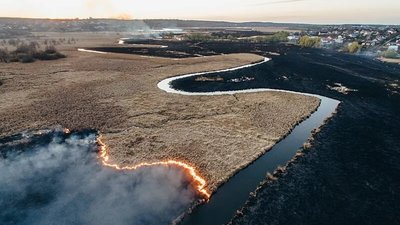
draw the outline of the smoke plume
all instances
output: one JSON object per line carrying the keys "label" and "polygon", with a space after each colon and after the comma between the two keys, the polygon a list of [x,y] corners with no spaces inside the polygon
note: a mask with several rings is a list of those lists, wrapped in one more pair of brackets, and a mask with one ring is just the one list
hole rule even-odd
{"label": "smoke plume", "polygon": [[38,224],[42,225],[53,224],[91,224],[95,225],[124,224],[168,224],[186,210],[196,198],[196,194],[188,181],[188,177],[179,168],[159,167],[153,167],[141,169],[134,171],[121,172],[102,167],[98,162],[96,156],[95,134],[91,133],[71,135],[67,138],[62,132],[58,132],[29,138],[29,140],[15,145],[5,146],[0,146],[0,224]]}

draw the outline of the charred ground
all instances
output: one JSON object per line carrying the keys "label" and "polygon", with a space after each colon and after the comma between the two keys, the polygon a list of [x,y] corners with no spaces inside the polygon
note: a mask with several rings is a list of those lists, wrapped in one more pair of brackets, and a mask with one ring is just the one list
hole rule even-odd
{"label": "charred ground", "polygon": [[[295,163],[291,163],[287,172],[279,174],[276,181],[270,180],[261,186],[256,195],[251,197],[241,213],[234,218],[231,224],[358,224],[400,224],[398,216],[400,195],[397,191],[400,187],[399,179],[400,169],[398,164],[400,149],[398,142],[400,122],[400,97],[399,93],[400,67],[396,65],[383,63],[373,59],[314,49],[302,49],[295,46],[275,45],[255,45],[247,50],[251,52],[259,50],[268,56],[267,52],[278,52],[281,56],[273,56],[272,63],[250,69],[242,73],[228,73],[219,76],[224,79],[213,82],[203,82],[201,86],[195,79],[188,78],[175,82],[175,87],[184,90],[196,91],[225,90],[265,87],[313,93],[341,100],[342,102],[337,115],[316,135],[312,147],[304,150],[307,154]],[[239,51],[246,51],[246,44],[231,45],[216,44],[209,47],[214,51],[232,52]],[[339,93],[327,87],[337,83],[358,91],[345,94]],[[233,83],[228,81],[245,76],[253,78],[246,82]],[[207,76],[214,77],[213,73]]]}

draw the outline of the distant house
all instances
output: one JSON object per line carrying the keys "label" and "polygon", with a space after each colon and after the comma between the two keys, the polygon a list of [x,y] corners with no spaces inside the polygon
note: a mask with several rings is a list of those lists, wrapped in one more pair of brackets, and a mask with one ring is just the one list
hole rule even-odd
{"label": "distant house", "polygon": [[325,36],[329,35],[329,32],[327,31],[320,31],[318,34],[318,36]]}
{"label": "distant house", "polygon": [[391,35],[397,32],[391,29],[386,32],[389,33]]}
{"label": "distant house", "polygon": [[342,36],[340,35],[334,40],[336,44],[343,44],[344,42],[344,40]]}
{"label": "distant house", "polygon": [[321,39],[321,47],[330,48],[332,47],[334,43],[335,43],[333,38],[329,37],[324,37],[322,38]]}
{"label": "distant house", "polygon": [[299,40],[300,38],[300,37],[295,35],[291,35],[287,37],[289,42],[292,43],[296,44]]}

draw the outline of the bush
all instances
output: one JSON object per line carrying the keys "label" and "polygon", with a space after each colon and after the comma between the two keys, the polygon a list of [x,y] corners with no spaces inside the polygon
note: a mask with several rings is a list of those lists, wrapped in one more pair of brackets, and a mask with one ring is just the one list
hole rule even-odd
{"label": "bush", "polygon": [[45,51],[42,51],[35,53],[34,56],[35,59],[44,60],[53,60],[62,58],[66,58],[64,57],[66,56],[58,52],[53,53],[49,53]]}
{"label": "bush", "polygon": [[67,57],[66,56],[57,51],[57,49],[53,46],[47,46],[45,50],[46,51],[41,51],[37,52],[34,54],[34,58],[41,60],[53,60],[63,58]]}
{"label": "bush", "polygon": [[357,42],[351,42],[353,43],[349,44],[345,50],[350,53],[355,53],[359,51],[360,49],[361,51],[362,46]]}
{"label": "bush", "polygon": [[57,49],[53,46],[47,46],[44,52],[47,54],[54,54],[58,53]]}
{"label": "bush", "polygon": [[316,47],[320,46],[321,40],[321,38],[317,37],[302,36],[299,41],[299,45],[302,47],[307,47],[309,48]]}
{"label": "bush", "polygon": [[382,56],[385,58],[395,59],[398,58],[398,54],[397,51],[396,51],[392,49],[390,50],[386,50],[388,51],[383,52]]}
{"label": "bush", "polygon": [[17,54],[18,61],[22,63],[30,63],[35,61],[35,59],[32,54],[18,53],[20,54]]}
{"label": "bush", "polygon": [[32,42],[29,44],[25,44],[25,43],[18,45],[16,50],[12,52],[11,53],[6,50],[8,49],[0,49],[0,62],[18,62],[27,63],[34,62],[36,59],[41,60],[53,60],[63,58],[67,57],[66,56],[57,51],[57,49],[53,46],[47,46],[45,50],[43,51],[37,49],[40,49],[40,45],[36,42]]}
{"label": "bush", "polygon": [[16,47],[18,48],[14,51],[17,54],[29,54],[31,55],[35,53],[36,51],[37,53],[38,44],[34,42],[32,42],[28,45],[24,43]]}
{"label": "bush", "polygon": [[0,62],[6,62],[4,63],[10,62],[10,54],[8,50],[6,49],[0,49]]}

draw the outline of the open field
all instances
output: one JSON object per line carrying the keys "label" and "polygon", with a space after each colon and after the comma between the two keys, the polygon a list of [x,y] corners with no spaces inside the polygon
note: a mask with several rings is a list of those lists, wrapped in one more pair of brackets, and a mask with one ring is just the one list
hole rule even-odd
{"label": "open field", "polygon": [[[99,130],[110,148],[111,160],[126,165],[149,161],[157,161],[167,159],[179,159],[196,166],[209,182],[209,189],[213,191],[233,174],[254,160],[288,133],[294,126],[317,108],[319,100],[315,98],[285,93],[260,93],[219,96],[184,96],[165,93],[157,88],[157,83],[165,78],[182,74],[228,68],[262,60],[262,57],[251,54],[234,54],[176,60],[172,59],[121,54],[98,54],[77,52],[74,46],[64,46],[60,48],[67,58],[53,61],[40,61],[30,64],[11,63],[7,64],[0,64],[0,80],[4,81],[0,88],[0,116],[2,120],[0,127],[0,137],[32,129],[50,128],[58,125],[72,129],[84,129],[89,128]],[[117,34],[105,37],[98,33],[91,36],[87,33],[84,37],[73,36],[79,39],[78,46],[84,47],[112,45],[116,43]]]}

